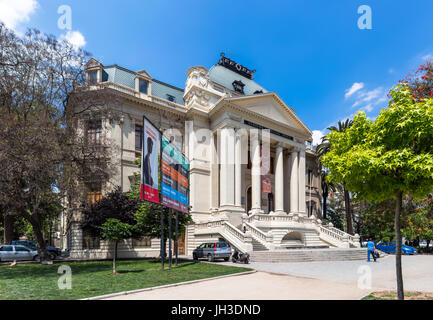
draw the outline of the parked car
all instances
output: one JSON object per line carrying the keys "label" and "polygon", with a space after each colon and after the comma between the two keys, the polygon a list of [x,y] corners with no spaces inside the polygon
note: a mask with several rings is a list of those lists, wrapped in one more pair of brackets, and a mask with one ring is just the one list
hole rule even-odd
{"label": "parked car", "polygon": [[[11,245],[21,245],[31,249],[37,251],[37,249],[36,242],[31,240],[15,240],[10,242]],[[46,249],[51,259],[54,260],[56,257],[61,255],[61,249],[54,247],[50,246],[46,246]]]}
{"label": "parked car", "polygon": [[36,251],[21,245],[1,245],[0,248],[0,260],[1,262],[6,261],[12,261],[17,260],[15,261],[24,260],[33,260],[37,261],[39,259],[38,252]]}
{"label": "parked car", "polygon": [[[394,242],[380,242],[376,247],[377,249],[382,251],[386,253],[390,253],[395,254],[396,252],[396,243]],[[405,254],[415,254],[417,253],[417,249],[414,248],[409,246],[403,245],[402,246],[402,253]]]}
{"label": "parked car", "polygon": [[221,241],[219,242],[212,242],[204,243],[197,247],[193,252],[193,257],[195,261],[199,259],[204,258],[211,262],[217,259],[224,259],[224,261],[228,261],[231,255],[231,249],[230,244],[226,242]]}

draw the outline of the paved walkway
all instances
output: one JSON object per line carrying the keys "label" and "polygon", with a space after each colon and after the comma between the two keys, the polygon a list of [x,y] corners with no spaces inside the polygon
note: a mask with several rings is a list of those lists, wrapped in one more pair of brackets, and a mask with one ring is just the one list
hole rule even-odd
{"label": "paved walkway", "polygon": [[[158,289],[144,292],[109,298],[120,300],[156,300],[160,299],[169,300],[185,299],[196,300],[244,300],[248,299],[265,300],[327,299],[334,300],[348,300],[359,299],[373,291],[391,289],[395,289],[395,256],[391,255],[378,259],[377,263],[362,261],[334,261],[290,263],[252,263],[247,266],[259,270],[256,273],[213,280],[167,288]],[[403,256],[402,260],[405,290],[433,292],[433,256],[420,255],[416,256]],[[365,275],[366,270],[371,270],[371,289],[364,289],[357,286],[361,275]],[[241,267],[246,266],[229,262],[216,262],[220,264],[234,265]]]}
{"label": "paved walkway", "polygon": [[331,282],[331,281],[313,279],[263,272],[256,272],[256,273],[206,281],[192,284],[154,290],[108,298],[107,300],[177,300],[181,299],[194,300],[285,300],[308,299],[313,300],[322,299],[341,300],[346,299],[350,300],[359,299],[368,294],[371,290],[362,290],[352,285]]}
{"label": "paved walkway", "polygon": [[[304,277],[349,284],[356,286],[361,275],[365,273],[364,265],[371,269],[371,284],[374,289],[385,289],[396,290],[395,255],[387,255],[376,262],[358,261],[334,261],[312,262],[288,263],[250,263],[249,267],[262,271]],[[405,290],[416,291],[433,292],[433,255],[416,255],[414,256],[402,256],[402,265]],[[231,263],[223,263],[228,265]]]}

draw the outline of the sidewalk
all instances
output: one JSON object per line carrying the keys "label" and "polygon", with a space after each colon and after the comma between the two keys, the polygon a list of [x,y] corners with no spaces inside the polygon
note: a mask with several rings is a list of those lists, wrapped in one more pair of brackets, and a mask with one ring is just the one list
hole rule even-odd
{"label": "sidewalk", "polygon": [[229,277],[173,287],[157,289],[149,291],[107,298],[106,300],[176,300],[180,299],[195,300],[297,300],[305,299],[312,300],[324,299],[337,300],[357,300],[370,293],[371,290],[362,290],[353,285],[339,283],[323,280],[262,272],[257,272],[251,274]]}

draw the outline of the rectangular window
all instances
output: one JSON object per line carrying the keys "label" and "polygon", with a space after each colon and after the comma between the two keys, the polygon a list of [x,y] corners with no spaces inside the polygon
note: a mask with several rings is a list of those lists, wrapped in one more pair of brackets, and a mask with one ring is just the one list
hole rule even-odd
{"label": "rectangular window", "polygon": [[100,249],[100,240],[99,238],[92,235],[92,234],[85,230],[83,230],[83,241],[82,243],[83,249]]}
{"label": "rectangular window", "polygon": [[90,85],[93,85],[97,83],[97,72],[99,71],[89,71],[88,74],[88,81]]}
{"label": "rectangular window", "polygon": [[167,94],[167,99],[172,102],[175,102],[175,97],[169,94]]}
{"label": "rectangular window", "polygon": [[94,144],[98,144],[101,142],[102,124],[102,120],[92,120],[87,122],[87,139],[88,143]]}
{"label": "rectangular window", "polygon": [[308,175],[307,177],[308,181],[307,179],[308,186],[312,187],[313,177],[313,172],[312,170],[308,170]]}
{"label": "rectangular window", "polygon": [[133,249],[134,248],[150,248],[151,246],[151,238],[149,237],[141,237],[143,238],[135,239],[133,237],[132,242]]}
{"label": "rectangular window", "polygon": [[101,200],[102,198],[102,193],[99,189],[98,191],[89,191],[87,195],[87,201],[92,204],[93,204]]}
{"label": "rectangular window", "polygon": [[148,81],[147,81],[140,79],[139,82],[139,92],[146,94],[148,94]]}
{"label": "rectangular window", "polygon": [[143,134],[143,127],[139,125],[136,125],[135,128],[135,149],[136,151],[140,151],[142,150]]}

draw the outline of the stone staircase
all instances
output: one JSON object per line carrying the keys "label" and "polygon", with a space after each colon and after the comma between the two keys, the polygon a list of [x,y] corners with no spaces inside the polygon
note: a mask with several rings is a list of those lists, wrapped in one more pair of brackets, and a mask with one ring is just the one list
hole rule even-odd
{"label": "stone staircase", "polygon": [[267,262],[271,263],[284,262],[301,262],[324,261],[341,261],[364,260],[367,256],[367,251],[363,248],[352,248],[348,249],[340,248],[327,248],[325,249],[292,249],[268,251],[254,251],[250,253],[251,262]]}
{"label": "stone staircase", "polygon": [[226,219],[214,219],[210,221],[194,224],[194,235],[200,239],[197,244],[215,239],[216,237],[224,239],[241,252],[250,252],[252,262],[294,262],[362,260],[366,258],[366,249],[359,248],[359,235],[352,236],[330,225],[322,225],[320,220],[314,218],[302,216],[255,214],[243,217],[243,225],[235,227]]}
{"label": "stone staircase", "polygon": [[262,244],[253,238],[252,237],[252,242],[253,250],[254,252],[261,251],[268,251],[268,249]]}

